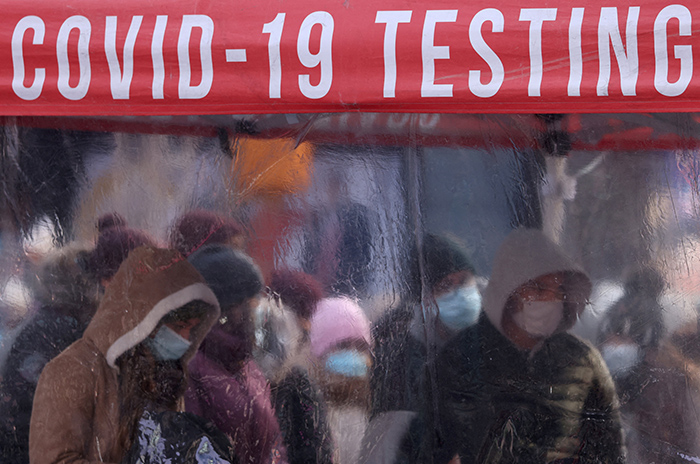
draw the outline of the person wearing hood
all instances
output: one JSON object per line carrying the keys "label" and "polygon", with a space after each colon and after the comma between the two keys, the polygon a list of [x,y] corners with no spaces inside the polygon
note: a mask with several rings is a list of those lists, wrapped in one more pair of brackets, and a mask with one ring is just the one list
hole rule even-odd
{"label": "person wearing hood", "polygon": [[[178,252],[147,247],[140,247],[131,252],[112,279],[95,314],[82,337],[48,364],[41,374],[34,399],[29,441],[30,463],[35,464],[108,462],[119,464],[128,452],[144,408],[133,407],[135,402],[143,406],[143,396],[137,397],[133,386],[138,385],[142,396],[149,390],[152,399],[157,398],[162,384],[149,377],[138,383],[130,375],[130,365],[139,365],[139,358],[147,357],[162,362],[175,362],[179,367],[179,379],[184,378],[183,367],[194,354],[204,336],[219,317],[219,306],[215,296],[194,268]],[[195,317],[173,317],[195,303],[201,305]],[[181,404],[172,391],[171,402]],[[177,390],[182,385],[175,383]]]}
{"label": "person wearing hood", "polygon": [[615,464],[625,462],[617,397],[612,379],[598,351],[586,341],[567,333],[584,309],[591,290],[591,282],[584,272],[539,230],[517,229],[506,238],[498,251],[483,302],[483,312],[476,325],[464,330],[448,342],[436,359],[436,380],[425,388],[428,393],[423,409],[425,431],[418,461],[424,463],[446,463],[454,460],[463,463],[592,463]]}
{"label": "person wearing hood", "polygon": [[222,310],[222,317],[203,342],[197,354],[189,365],[190,383],[185,396],[186,410],[210,421],[232,439],[236,454],[243,463],[256,464],[272,464],[286,462],[286,455],[279,426],[271,402],[270,387],[265,377],[251,356],[254,345],[254,334],[253,311],[258,306],[263,285],[262,276],[259,269],[247,254],[223,245],[210,245],[200,249],[188,258],[194,267],[200,272],[219,300]]}
{"label": "person wearing hood", "polygon": [[102,230],[95,248],[90,251],[70,246],[49,255],[41,264],[31,285],[38,308],[35,315],[23,329],[15,340],[1,375],[0,389],[3,393],[4,401],[0,403],[0,417],[8,418],[0,423],[0,462],[27,462],[29,458],[29,430],[33,397],[40,374],[45,365],[82,336],[97,308],[100,295],[130,251],[140,246],[152,244],[152,240],[143,232],[123,227],[114,227],[107,230]]}
{"label": "person wearing hood", "polygon": [[187,386],[186,367],[182,362],[182,355],[189,347],[191,332],[201,321],[209,309],[206,302],[193,301],[165,316],[161,321],[161,327],[150,337],[120,357],[117,363],[120,373],[120,394],[126,401],[121,402],[119,440],[129,451],[120,464],[188,464],[192,463],[221,464],[238,464],[230,438],[204,419],[191,413],[181,411],[183,395]]}

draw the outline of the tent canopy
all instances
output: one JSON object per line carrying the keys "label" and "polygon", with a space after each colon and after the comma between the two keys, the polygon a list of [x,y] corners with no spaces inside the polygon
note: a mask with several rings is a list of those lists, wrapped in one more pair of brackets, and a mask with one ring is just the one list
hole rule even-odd
{"label": "tent canopy", "polygon": [[63,5],[52,2],[12,2],[4,6],[0,39],[0,60],[7,64],[0,71],[2,115],[90,115],[245,114],[344,112],[487,113],[685,112],[697,110],[700,99],[700,79],[694,73],[693,20],[700,15],[700,5],[651,0],[641,6],[587,0],[534,2],[479,2],[391,0],[282,1],[234,2],[221,0],[187,1],[127,1],[116,3],[75,0]]}

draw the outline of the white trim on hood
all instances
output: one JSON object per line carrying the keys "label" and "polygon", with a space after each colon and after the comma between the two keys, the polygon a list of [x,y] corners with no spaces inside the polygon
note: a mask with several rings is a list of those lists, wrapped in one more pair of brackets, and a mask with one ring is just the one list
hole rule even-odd
{"label": "white trim on hood", "polygon": [[116,369],[115,363],[117,358],[130,349],[145,340],[153,331],[157,326],[161,319],[171,311],[181,307],[192,301],[199,300],[203,301],[215,307],[217,314],[220,310],[218,301],[212,290],[204,283],[199,282],[183,288],[176,292],[169,295],[156,303],[143,320],[135,327],[118,338],[109,348],[106,354],[106,359],[109,366]]}

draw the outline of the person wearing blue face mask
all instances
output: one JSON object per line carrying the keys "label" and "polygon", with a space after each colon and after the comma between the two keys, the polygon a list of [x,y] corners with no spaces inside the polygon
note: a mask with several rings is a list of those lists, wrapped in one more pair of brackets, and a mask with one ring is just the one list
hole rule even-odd
{"label": "person wearing blue face mask", "polygon": [[156,359],[160,361],[172,361],[179,360],[191,346],[191,342],[189,339],[189,333],[192,327],[201,322],[200,318],[197,317],[183,321],[176,321],[178,323],[164,324],[150,337],[145,342],[148,347]]}
{"label": "person wearing blue face mask", "polygon": [[333,353],[326,358],[325,365],[325,369],[330,372],[347,377],[366,377],[368,373],[368,367],[369,363],[368,356],[358,350],[348,349],[343,349]]}
{"label": "person wearing blue face mask", "polygon": [[120,357],[117,362],[120,372],[120,390],[122,397],[131,399],[121,403],[119,439],[131,447],[121,464],[140,464],[146,462],[167,462],[172,464],[193,462],[193,453],[197,455],[197,462],[236,463],[232,444],[227,436],[204,419],[188,412],[181,412],[183,396],[187,387],[186,356],[199,339],[197,331],[210,308],[209,304],[196,300],[167,314],[158,326],[145,341]]}
{"label": "person wearing blue face mask", "polygon": [[442,326],[443,332],[447,332],[447,337],[476,323],[481,309],[481,294],[477,287],[475,277],[468,269],[457,273],[450,274],[436,286],[433,292],[438,310],[437,317]]}
{"label": "person wearing blue face mask", "polygon": [[313,361],[312,371],[314,379],[319,385],[328,406],[328,421],[334,447],[333,464],[353,464],[361,461],[359,455],[368,417],[369,401],[369,387],[368,376],[372,362],[371,350],[372,344],[369,321],[360,306],[354,301],[345,297],[323,298],[318,304],[310,323],[309,337],[310,341],[310,354]]}
{"label": "person wearing blue face mask", "polygon": [[475,324],[455,335],[439,352],[434,363],[434,377],[426,380],[426,397],[420,415],[423,426],[417,438],[421,440],[419,453],[409,462],[449,463],[454,462],[489,464],[504,463],[585,463],[622,464],[626,461],[617,399],[613,382],[600,354],[590,343],[568,333],[584,310],[591,291],[591,280],[579,265],[565,254],[561,247],[539,230],[522,228],[513,231],[503,240],[495,257],[488,285],[484,291],[482,313]]}
{"label": "person wearing blue face mask", "polygon": [[[454,237],[426,234],[422,240],[421,253],[415,251],[411,269],[412,276],[407,294],[399,306],[382,317],[373,328],[373,337],[376,341],[375,352],[375,364],[371,374],[372,404],[372,416],[389,411],[417,411],[422,403],[422,381],[429,350],[437,350],[458,332],[476,323],[481,309],[481,296],[477,284],[478,275],[464,247]],[[422,286],[427,283],[427,290]]]}
{"label": "person wearing blue face mask", "polygon": [[477,283],[479,277],[464,246],[454,237],[426,233],[422,238],[420,249],[415,249],[410,263],[409,288],[400,305],[383,316],[372,329],[375,342],[375,361],[370,380],[372,395],[371,421],[365,450],[374,450],[362,458],[368,462],[401,462],[417,448],[416,439],[403,439],[424,401],[425,375],[431,375],[430,360],[439,349],[458,333],[476,323],[481,311],[481,296]]}
{"label": "person wearing blue face mask", "polygon": [[436,301],[439,311],[438,316],[443,324],[449,328],[456,331],[466,328],[475,323],[480,312],[481,306],[481,295],[476,285],[472,284],[463,286],[437,298]]}
{"label": "person wearing blue face mask", "polygon": [[[189,449],[219,449],[220,462],[232,462],[227,438],[194,416],[182,413],[183,397],[186,385],[185,367],[220,314],[218,299],[194,267],[177,252],[149,247],[140,247],[131,252],[113,278],[93,318],[81,338],[46,365],[39,379],[32,412],[29,439],[30,462],[40,464],[62,462],[97,462],[129,464],[139,462],[187,462],[182,451]],[[165,454],[153,455],[151,451]]]}

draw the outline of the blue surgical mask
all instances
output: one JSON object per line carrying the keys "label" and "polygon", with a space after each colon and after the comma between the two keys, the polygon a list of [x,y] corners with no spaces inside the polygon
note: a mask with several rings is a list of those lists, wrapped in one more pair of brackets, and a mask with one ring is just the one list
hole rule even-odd
{"label": "blue surgical mask", "polygon": [[332,353],[328,356],[326,360],[325,366],[328,371],[348,377],[366,377],[368,373],[368,368],[367,357],[362,353],[356,350],[343,350]]}
{"label": "blue surgical mask", "polygon": [[454,331],[459,331],[474,324],[477,320],[481,309],[481,296],[476,286],[472,285],[461,287],[437,298],[436,301],[439,311],[438,317],[448,328]]}
{"label": "blue surgical mask", "polygon": [[192,343],[168,327],[164,325],[156,332],[155,337],[146,339],[146,344],[156,358],[161,361],[171,361],[180,359],[187,351]]}

